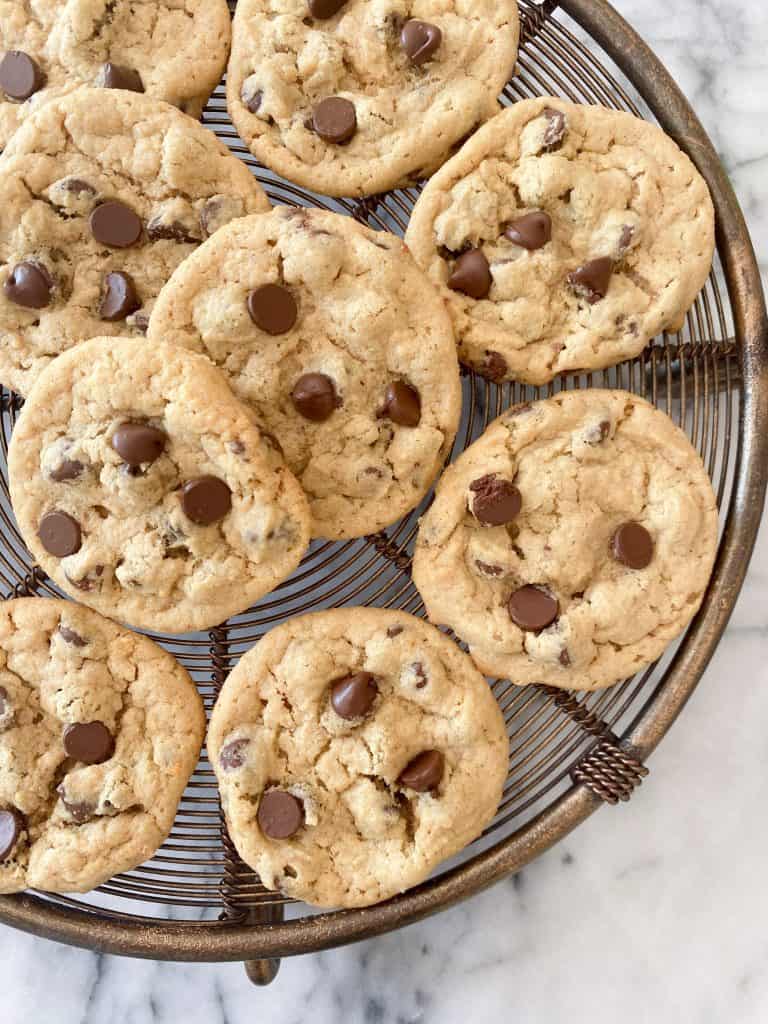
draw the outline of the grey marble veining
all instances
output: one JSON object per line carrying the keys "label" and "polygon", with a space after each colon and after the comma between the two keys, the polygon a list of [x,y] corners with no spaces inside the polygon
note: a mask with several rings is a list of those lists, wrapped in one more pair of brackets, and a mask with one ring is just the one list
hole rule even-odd
{"label": "grey marble veining", "polygon": [[[768,775],[768,530],[764,530],[743,595],[728,631],[703,682],[673,732],[651,761],[652,775],[628,805],[600,811],[566,841],[516,877],[438,917],[377,941],[285,963],[277,982],[266,991],[252,989],[239,965],[182,965],[123,960],[74,950],[0,928],[0,1022],[14,1024],[40,1020],[57,1024],[198,1024],[466,1024],[581,1024],[761,1024],[768,1020],[768,893],[764,867],[768,838],[764,783]],[[768,270],[768,130],[768,4],[759,0],[613,0],[675,74],[711,134],[743,204],[764,269]]]}

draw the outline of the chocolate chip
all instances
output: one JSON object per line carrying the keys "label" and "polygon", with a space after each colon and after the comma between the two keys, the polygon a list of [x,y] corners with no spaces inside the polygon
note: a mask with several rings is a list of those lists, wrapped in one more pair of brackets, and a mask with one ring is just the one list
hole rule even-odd
{"label": "chocolate chip", "polygon": [[332,683],[330,689],[330,701],[333,708],[340,717],[346,720],[358,719],[368,714],[374,703],[379,690],[372,673],[361,671],[339,678]]}
{"label": "chocolate chip", "polygon": [[483,575],[494,578],[503,575],[504,571],[503,567],[496,565],[489,564],[479,560],[475,560],[475,565],[478,571]]}
{"label": "chocolate chip", "polygon": [[78,723],[67,725],[63,733],[63,744],[67,755],[84,764],[90,765],[103,763],[111,758],[114,752],[114,740],[112,734],[102,722],[98,721],[87,723]]}
{"label": "chocolate chip", "polygon": [[617,529],[612,538],[612,552],[615,559],[630,568],[639,570],[647,567],[653,559],[654,549],[654,542],[649,532],[641,525],[635,522],[626,522]]}
{"label": "chocolate chip", "polygon": [[567,279],[570,286],[576,294],[586,299],[590,304],[594,304],[604,298],[608,290],[614,266],[614,261],[607,257],[601,257],[586,263],[569,274]]}
{"label": "chocolate chip", "polygon": [[114,248],[128,248],[135,244],[141,236],[142,230],[142,221],[132,209],[121,202],[112,200],[99,204],[92,212],[89,219],[90,229],[94,238],[101,244]]}
{"label": "chocolate chip", "polygon": [[341,144],[351,139],[355,133],[357,128],[356,112],[353,103],[347,99],[335,96],[324,99],[314,107],[312,115],[312,128],[323,140],[335,144]]}
{"label": "chocolate chip", "polygon": [[333,380],[325,374],[315,373],[309,373],[301,376],[294,386],[292,393],[292,402],[297,412],[305,418],[314,422],[322,422],[328,419],[341,403],[337,396]]}
{"label": "chocolate chip", "polygon": [[619,258],[625,255],[631,245],[635,232],[635,227],[631,225],[623,225],[617,248],[617,254]]}
{"label": "chocolate chip", "polygon": [[35,60],[23,51],[8,51],[0,62],[0,87],[8,98],[19,101],[25,101],[44,86],[46,80],[44,74]]}
{"label": "chocolate chip", "polygon": [[415,66],[419,66],[431,58],[440,46],[442,41],[442,33],[440,28],[430,23],[414,19],[410,19],[403,25],[400,36],[401,44],[411,63]]}
{"label": "chocolate chip", "polygon": [[489,264],[481,249],[473,248],[459,257],[456,261],[447,283],[448,287],[475,299],[484,299],[488,294],[492,284],[492,278]]}
{"label": "chocolate chip", "polygon": [[510,481],[499,477],[495,474],[488,474],[471,482],[468,489],[472,492],[471,511],[475,518],[482,524],[488,526],[504,525],[515,519],[520,512],[522,501],[520,490]]}
{"label": "chocolate chip", "polygon": [[403,627],[398,625],[388,627],[386,634],[388,638],[393,638],[399,635],[403,632]]}
{"label": "chocolate chip", "polygon": [[84,592],[91,592],[96,588],[104,571],[104,565],[99,565],[95,567],[93,574],[87,574],[79,579],[74,579],[67,574],[66,579],[76,588]]}
{"label": "chocolate chip", "polygon": [[111,443],[113,448],[129,466],[139,466],[143,464],[155,462],[164,451],[168,438],[162,430],[144,423],[136,422],[124,422],[118,426],[112,437]]}
{"label": "chocolate chip", "polygon": [[295,834],[304,824],[304,810],[302,802],[293,794],[279,790],[270,790],[262,795],[257,814],[257,818],[260,829],[267,837],[275,839],[285,839]]}
{"label": "chocolate chip", "polygon": [[86,822],[92,818],[96,809],[95,806],[85,801],[72,802],[67,799],[65,787],[63,783],[57,787],[57,792],[61,799],[63,805],[77,824],[81,824]]}
{"label": "chocolate chip", "polygon": [[75,631],[61,624],[58,629],[59,634],[65,642],[75,647],[81,648],[87,646],[87,641],[83,638]]}
{"label": "chocolate chip", "polygon": [[78,522],[66,513],[58,510],[54,510],[46,514],[39,523],[38,536],[45,550],[59,558],[63,558],[73,554],[80,550],[82,539],[80,526]]}
{"label": "chocolate chip", "polygon": [[219,756],[219,764],[225,771],[235,770],[243,766],[246,760],[247,754],[247,749],[250,745],[250,740],[246,738],[241,738],[230,742],[221,749]]}
{"label": "chocolate chip", "polygon": [[525,215],[507,224],[504,233],[511,242],[530,251],[538,250],[551,241],[552,234],[552,224],[550,216],[542,211],[536,211]]}
{"label": "chocolate chip", "polygon": [[59,464],[50,471],[49,478],[55,482],[66,482],[76,479],[81,476],[85,468],[83,463],[77,460],[63,459]]}
{"label": "chocolate chip", "polygon": [[571,666],[571,660],[569,652],[567,648],[563,648],[560,653],[558,659],[559,662],[562,667],[567,668]]}
{"label": "chocolate chip", "polygon": [[511,619],[519,628],[525,631],[540,631],[552,624],[559,615],[559,604],[556,598],[540,587],[533,585],[525,585],[510,595],[508,603],[508,611]]}
{"label": "chocolate chip", "polygon": [[245,105],[249,112],[256,114],[260,108],[263,98],[263,90],[259,89],[251,93],[247,93],[244,89],[242,98]]}
{"label": "chocolate chip", "polygon": [[307,0],[307,6],[311,15],[318,20],[325,20],[334,16],[344,5],[347,0]]}
{"label": "chocolate chip", "polygon": [[140,308],[141,302],[137,294],[133,280],[130,275],[122,272],[111,272],[106,275],[103,282],[103,292],[99,309],[99,317],[106,322],[115,322],[123,320]]}
{"label": "chocolate chip", "polygon": [[53,279],[45,267],[34,261],[24,261],[15,265],[4,284],[4,293],[9,300],[22,307],[34,309],[41,309],[50,305],[53,286]]}
{"label": "chocolate chip", "polygon": [[271,335],[279,335],[288,332],[295,324],[298,313],[297,304],[291,292],[286,288],[277,284],[265,284],[250,292],[247,299],[247,307],[252,321],[261,329]]}
{"label": "chocolate chip", "polygon": [[97,190],[89,183],[77,178],[68,178],[63,180],[60,184],[62,190],[78,197],[92,197],[97,194]]}
{"label": "chocolate chip", "polygon": [[417,679],[415,686],[418,689],[422,689],[427,685],[428,677],[423,665],[421,662],[415,662],[410,666]]}
{"label": "chocolate chip", "polygon": [[421,402],[419,393],[416,389],[401,381],[396,381],[389,384],[385,392],[384,403],[378,415],[389,419],[396,424],[408,427],[415,427],[419,425],[421,414]]}
{"label": "chocolate chip", "polygon": [[232,506],[231,491],[227,484],[217,477],[207,475],[186,482],[182,489],[182,506],[185,513],[190,520],[199,525],[210,525],[224,518],[230,511]]}
{"label": "chocolate chip", "polygon": [[544,108],[543,115],[548,121],[543,140],[542,151],[547,152],[553,152],[561,147],[566,133],[567,124],[565,114],[560,111],[550,108]]}
{"label": "chocolate chip", "polygon": [[25,827],[25,822],[22,816],[17,810],[12,808],[0,810],[0,862],[8,859],[17,843],[21,833]]}
{"label": "chocolate chip", "polygon": [[189,244],[198,244],[202,238],[190,233],[183,223],[176,221],[168,223],[162,219],[162,214],[150,219],[147,226],[147,235],[151,241],[167,240]]}
{"label": "chocolate chip", "polygon": [[439,751],[433,749],[423,751],[411,760],[400,774],[398,781],[400,785],[414,790],[418,792],[425,792],[436,789],[444,775],[445,763],[444,755]]}
{"label": "chocolate chip", "polygon": [[98,84],[103,88],[127,90],[139,93],[146,92],[139,72],[132,68],[115,64],[107,61],[102,67],[98,79]]}
{"label": "chocolate chip", "polygon": [[478,373],[482,376],[494,382],[498,382],[504,379],[508,373],[508,364],[502,355],[494,350],[487,351],[483,362],[480,366],[476,368]]}

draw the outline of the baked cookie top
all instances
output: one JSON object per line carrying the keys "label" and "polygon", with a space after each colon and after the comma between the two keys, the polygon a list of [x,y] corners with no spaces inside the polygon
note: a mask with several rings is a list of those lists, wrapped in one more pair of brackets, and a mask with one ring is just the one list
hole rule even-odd
{"label": "baked cookie top", "polygon": [[149,638],[132,633],[92,611],[62,600],[27,598],[0,603],[0,892],[16,892],[28,887],[59,892],[84,892],[148,859],[168,835],[181,795],[198,759],[206,721],[200,697],[186,670]]}
{"label": "baked cookie top", "polygon": [[39,377],[15,426],[8,457],[11,498],[20,530],[35,559],[63,590],[99,611],[141,628],[177,633],[210,628],[246,608],[293,572],[308,544],[310,514],[300,486],[260,434],[244,406],[233,395],[220,372],[203,357],[166,344],[137,339],[96,338],[65,353]]}
{"label": "baked cookie top", "polygon": [[405,613],[367,608],[346,608],[299,617],[272,630],[243,658],[225,683],[212,716],[207,745],[217,777],[230,834],[239,852],[267,886],[319,906],[363,906],[382,900],[422,881],[436,865],[477,837],[496,812],[507,770],[508,742],[503,717],[488,685],[459,647],[428,624]]}
{"label": "baked cookie top", "polygon": [[479,130],[427,184],[413,211],[405,239],[416,259],[442,291],[456,328],[460,359],[491,380],[516,379],[539,386],[562,372],[603,368],[637,355],[662,329],[679,329],[709,273],[714,251],[714,211],[706,184],[686,155],[658,128],[627,113],[548,98],[517,102]]}
{"label": "baked cookie top", "polygon": [[0,150],[25,118],[47,102],[81,85],[130,90],[164,100],[197,119],[222,74],[229,52],[231,29],[227,0],[58,0],[0,0]]}
{"label": "baked cookie top", "polygon": [[318,210],[280,208],[229,224],[181,265],[158,299],[150,321],[149,337],[202,352],[223,369],[237,395],[248,403],[261,427],[279,442],[289,468],[298,476],[310,501],[313,535],[329,538],[354,537],[378,531],[415,507],[433,482],[453,443],[462,404],[453,330],[439,293],[410,257],[401,240],[387,233],[370,231],[349,218]]}
{"label": "baked cookie top", "polygon": [[421,522],[413,567],[414,579],[433,622],[451,626],[466,643],[480,670],[522,684],[537,682],[570,689],[593,690],[626,678],[656,659],[669,642],[683,631],[701,604],[716,554],[718,519],[715,496],[699,455],[668,416],[627,392],[596,390],[560,393],[555,398],[513,408],[500,417],[442,476],[433,504]]}
{"label": "baked cookie top", "polygon": [[232,218],[270,208],[267,199],[250,172],[210,131],[167,104],[127,91],[83,88],[46,105],[25,121],[0,159],[0,382],[26,395],[39,372],[58,354],[85,338],[145,330],[154,297],[179,263],[208,235]]}
{"label": "baked cookie top", "polygon": [[519,29],[517,0],[475,0],[471,5],[450,0],[346,0],[239,0],[234,18],[232,54],[227,73],[227,105],[238,132],[257,158],[281,175],[305,187],[330,195],[369,195],[428,175],[461,139],[498,110],[497,97],[515,67]]}

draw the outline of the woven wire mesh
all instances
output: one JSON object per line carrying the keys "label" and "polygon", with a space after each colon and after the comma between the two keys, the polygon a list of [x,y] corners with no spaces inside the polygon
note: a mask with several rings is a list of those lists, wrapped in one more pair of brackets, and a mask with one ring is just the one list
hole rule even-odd
{"label": "woven wire mesh", "polygon": [[[568,375],[543,388],[493,384],[468,371],[463,376],[464,411],[452,459],[480,435],[490,421],[512,403],[544,397],[563,389],[591,387],[625,388],[647,398],[677,421],[701,454],[714,485],[721,510],[727,509],[733,481],[741,382],[730,309],[718,260],[681,333],[661,336],[637,358],[602,372]],[[212,928],[243,919],[266,921],[285,912],[291,918],[313,912],[310,908],[264,889],[255,875],[240,861],[224,827],[212,769],[204,753],[184,796],[169,838],[148,863],[111,879],[96,892],[75,900],[59,896],[46,898],[119,919],[129,916],[143,921],[211,919]],[[208,633],[181,637],[154,636],[192,673],[209,713],[220,686],[240,656],[271,627],[295,615],[322,608],[369,604],[423,614],[423,605],[410,577],[410,558],[422,506],[387,530],[362,539],[336,543],[314,542],[295,575],[251,609]],[[601,692],[569,695],[536,685],[519,688],[504,680],[491,683],[511,737],[509,771],[499,812],[483,836],[450,864],[470,860],[480,849],[521,828],[571,785],[571,771],[609,730],[619,735],[663,685],[668,655],[643,673]],[[517,71],[500,98],[504,104],[545,93],[651,116],[606,56],[596,54],[575,26],[555,10],[556,3],[520,0],[522,31]],[[374,228],[403,234],[420,188],[408,187],[362,200],[329,199],[295,187],[262,168],[239,139],[227,115],[223,85],[218,87],[202,119],[256,175],[273,203],[320,207],[348,215]],[[32,594],[61,596],[54,584],[32,564],[10,512],[6,464],[7,446],[23,400],[5,390],[0,401],[0,584],[4,597]]]}

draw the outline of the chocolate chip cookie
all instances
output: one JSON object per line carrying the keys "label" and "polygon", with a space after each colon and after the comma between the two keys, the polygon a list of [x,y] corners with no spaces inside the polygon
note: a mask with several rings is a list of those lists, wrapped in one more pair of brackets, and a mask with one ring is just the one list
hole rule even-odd
{"label": "chocolate chip cookie", "polygon": [[715,496],[701,460],[682,431],[663,413],[628,392],[593,390],[564,393],[534,404],[514,407],[495,421],[441,478],[434,503],[421,522],[413,567],[414,579],[433,622],[450,625],[466,643],[480,670],[523,684],[538,682],[569,689],[590,690],[610,685],[648,666],[684,630],[702,602],[716,554],[718,518]]}
{"label": "chocolate chip cookie", "polygon": [[0,0],[0,150],[4,147],[21,122],[42,105],[82,85],[144,93],[174,105],[198,119],[207,100],[222,75],[229,51],[231,28],[226,0],[154,0],[138,4],[133,0]]}
{"label": "chocolate chip cookie", "polygon": [[707,186],[687,156],[658,127],[622,112],[547,98],[518,102],[488,123],[432,178],[417,201],[405,238],[417,261],[441,289],[456,328],[460,359],[491,380],[516,379],[540,386],[562,372],[603,368],[637,355],[662,329],[678,330],[709,273],[714,250],[714,213]]}
{"label": "chocolate chip cookie", "polygon": [[168,836],[182,792],[197,762],[205,728],[203,704],[186,670],[149,638],[132,633],[92,611],[62,600],[27,598],[0,603],[0,893],[16,892],[29,887],[58,892],[85,892],[148,859]]}
{"label": "chocolate chip cookie", "polygon": [[241,611],[276,586],[296,567],[308,544],[309,510],[299,485],[261,435],[244,406],[233,395],[220,372],[203,357],[163,343],[136,339],[99,338],[87,341],[64,354],[39,376],[14,430],[8,458],[11,498],[22,536],[37,561],[66,593],[104,613],[141,628],[176,633],[209,628]]}
{"label": "chocolate chip cookie", "polygon": [[498,110],[497,96],[513,71],[520,28],[516,0],[476,0],[471,4],[425,0],[416,5],[404,0],[239,0],[234,18],[232,54],[227,75],[228,110],[241,137],[260,161],[281,175],[305,187],[329,195],[369,195],[429,175],[462,139]]}
{"label": "chocolate chip cookie", "polygon": [[387,233],[370,231],[349,218],[318,210],[281,208],[227,225],[180,267],[159,297],[150,321],[149,337],[201,351],[225,371],[235,392],[251,407],[261,427],[279,442],[289,467],[299,478],[310,501],[313,535],[329,538],[353,537],[375,532],[408,512],[422,499],[451,449],[462,403],[452,327],[438,292],[412,260],[401,240]]}
{"label": "chocolate chip cookie", "polygon": [[231,837],[243,859],[255,869],[266,886],[319,906],[362,906],[386,899],[422,881],[438,863],[460,850],[487,826],[497,809],[507,771],[508,743],[503,717],[489,687],[460,648],[428,624],[405,613],[365,608],[344,608],[296,618],[270,631],[242,660],[226,682],[213,713],[207,743]]}
{"label": "chocolate chip cookie", "polygon": [[176,267],[201,241],[232,218],[270,208],[265,196],[249,171],[211,132],[169,105],[132,92],[84,88],[49,103],[25,121],[0,160],[0,382],[25,395],[39,372],[58,354],[87,337],[144,332],[155,296]]}

